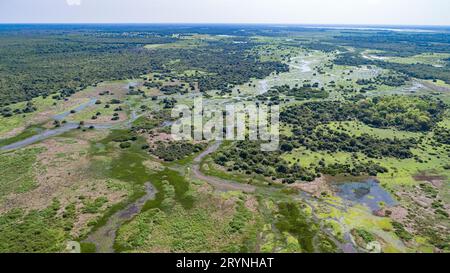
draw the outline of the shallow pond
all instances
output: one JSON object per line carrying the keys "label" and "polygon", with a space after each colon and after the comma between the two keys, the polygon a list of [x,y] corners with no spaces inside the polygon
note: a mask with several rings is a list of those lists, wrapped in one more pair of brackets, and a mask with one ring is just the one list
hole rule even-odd
{"label": "shallow pond", "polygon": [[389,207],[397,205],[397,203],[390,193],[383,189],[378,181],[374,179],[370,179],[360,182],[352,182],[336,183],[337,191],[338,196],[353,203],[361,204],[366,206],[375,211],[382,209],[382,204]]}

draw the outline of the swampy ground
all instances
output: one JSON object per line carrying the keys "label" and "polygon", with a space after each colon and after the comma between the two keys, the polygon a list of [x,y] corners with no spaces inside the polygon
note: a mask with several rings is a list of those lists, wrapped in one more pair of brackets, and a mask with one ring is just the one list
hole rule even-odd
{"label": "swampy ground", "polygon": [[[0,36],[0,52],[20,54],[23,63],[41,62],[47,64],[39,76],[33,66],[23,66],[21,78],[0,70],[1,104],[0,133],[0,252],[65,252],[69,241],[81,242],[83,252],[384,252],[449,252],[450,174],[450,34],[444,31],[430,34],[386,31],[386,42],[377,42],[375,30],[295,29],[266,27],[243,29],[216,27],[183,30],[160,26],[147,29],[126,29],[127,36],[108,29],[74,29],[71,35],[57,28],[37,34],[12,30]],[[281,142],[279,151],[262,152],[257,143],[249,141],[174,141],[171,137],[172,109],[177,103],[192,106],[196,96],[203,96],[204,109],[217,109],[234,102],[279,105],[281,112]],[[49,51],[39,54],[29,35],[38,39]],[[16,87],[29,85],[40,92],[26,92]],[[66,47],[70,58],[63,58],[57,47]],[[72,65],[63,70],[54,63],[65,62]],[[1,66],[13,66],[13,61],[6,57]],[[20,39],[23,45],[14,47],[14,39]]]}

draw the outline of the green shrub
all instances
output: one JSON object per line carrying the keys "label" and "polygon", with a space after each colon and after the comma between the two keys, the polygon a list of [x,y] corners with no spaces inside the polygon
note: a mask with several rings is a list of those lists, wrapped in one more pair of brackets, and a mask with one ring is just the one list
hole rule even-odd
{"label": "green shrub", "polygon": [[403,224],[402,224],[398,222],[393,222],[392,224],[394,228],[395,234],[401,239],[405,241],[409,241],[413,239],[413,236],[404,228]]}
{"label": "green shrub", "polygon": [[101,208],[102,208],[104,204],[108,202],[108,199],[104,197],[100,197],[92,201],[86,201],[86,200],[83,202],[84,206],[82,210],[83,213],[92,214],[98,213]]}

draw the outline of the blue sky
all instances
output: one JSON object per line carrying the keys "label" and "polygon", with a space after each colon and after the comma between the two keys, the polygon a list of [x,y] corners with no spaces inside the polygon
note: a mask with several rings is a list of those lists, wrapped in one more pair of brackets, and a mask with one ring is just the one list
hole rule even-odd
{"label": "blue sky", "polygon": [[371,24],[430,25],[450,25],[450,1],[446,0],[0,0],[0,23],[128,23],[254,23],[307,24]]}

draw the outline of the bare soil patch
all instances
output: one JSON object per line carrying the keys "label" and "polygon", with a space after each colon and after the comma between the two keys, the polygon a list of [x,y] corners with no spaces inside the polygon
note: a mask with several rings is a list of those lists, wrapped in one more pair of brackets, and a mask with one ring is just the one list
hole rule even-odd
{"label": "bare soil patch", "polygon": [[316,197],[320,197],[323,193],[332,194],[332,190],[330,185],[326,177],[322,176],[320,177],[315,179],[314,181],[306,183],[296,183],[291,185],[290,187],[297,189],[310,194]]}
{"label": "bare soil patch", "polygon": [[442,176],[426,174],[427,173],[422,173],[415,175],[413,178],[417,181],[429,182],[430,183],[435,187],[440,188],[442,187],[446,178],[447,177]]}

